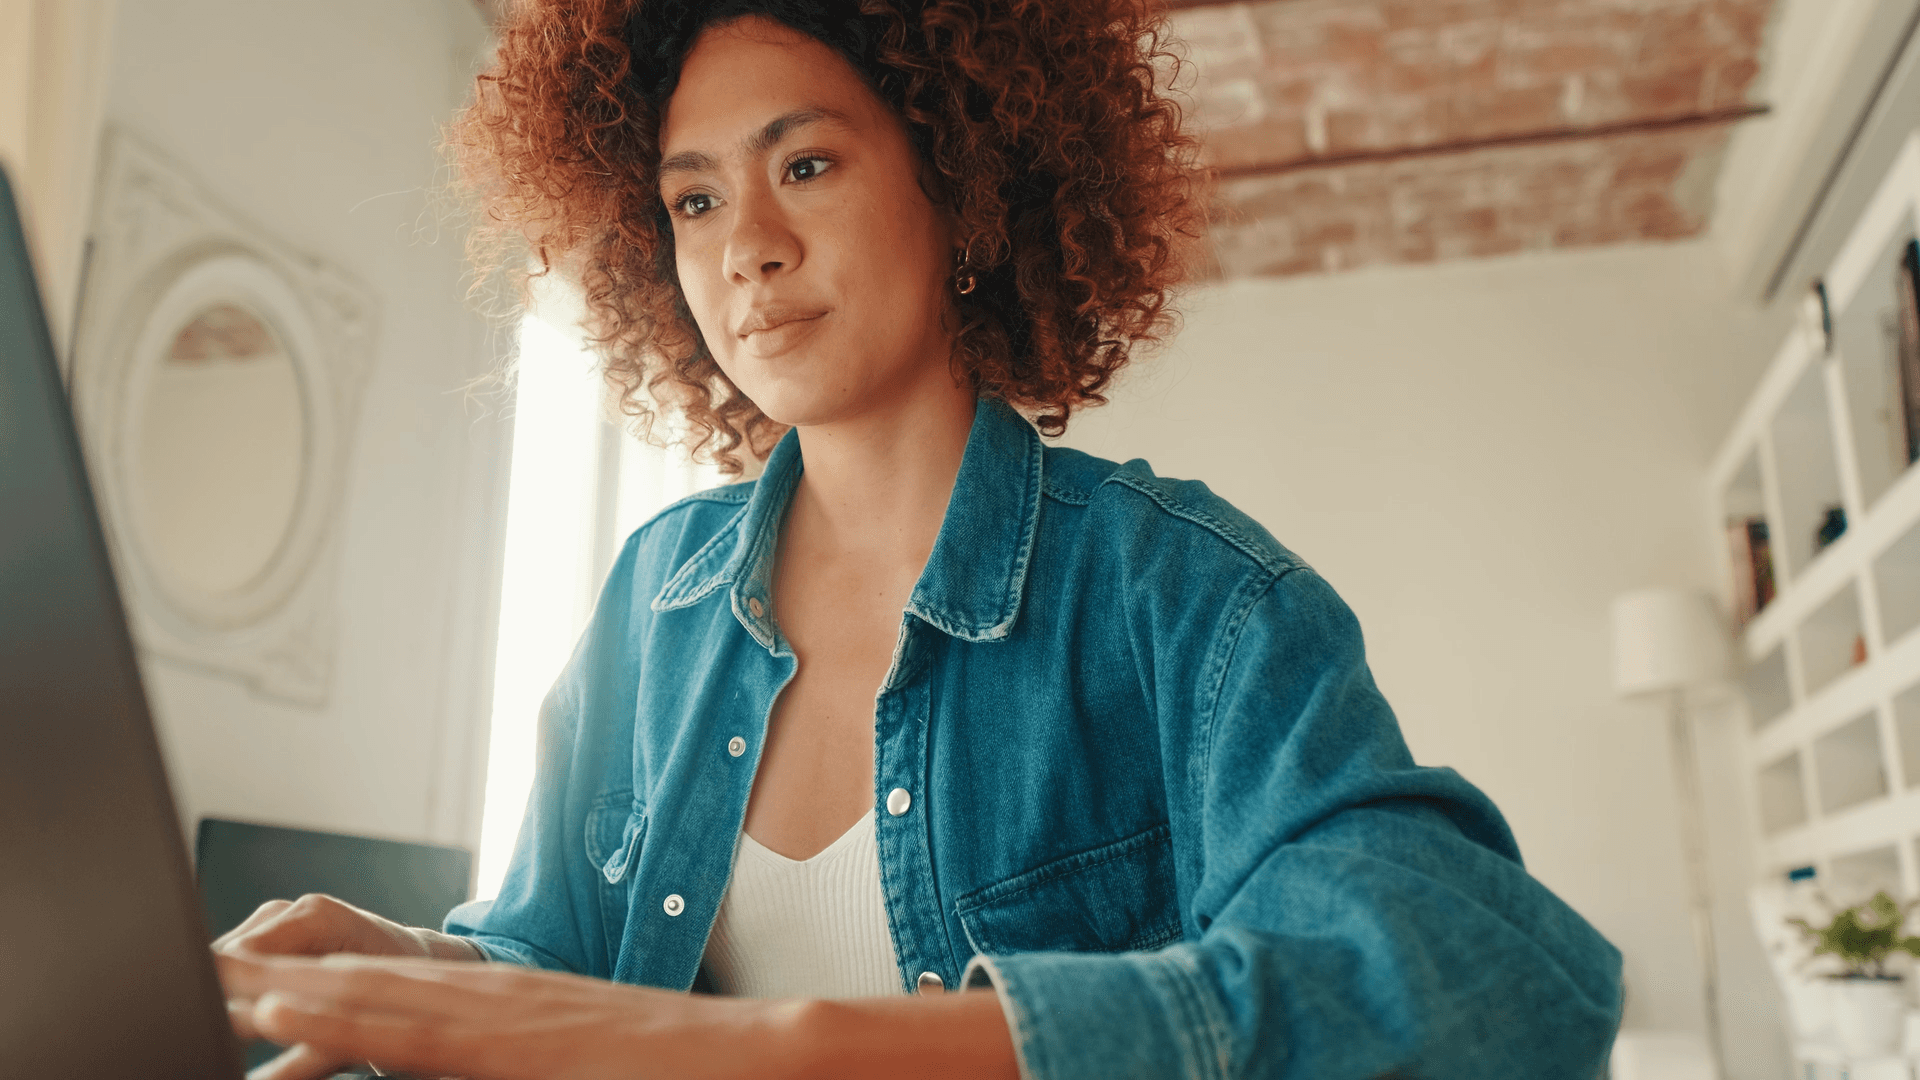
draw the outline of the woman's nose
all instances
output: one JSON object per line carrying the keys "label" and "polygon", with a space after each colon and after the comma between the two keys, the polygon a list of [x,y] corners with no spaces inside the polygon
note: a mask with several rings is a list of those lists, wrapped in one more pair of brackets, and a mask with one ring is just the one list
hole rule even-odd
{"label": "woman's nose", "polygon": [[736,205],[736,215],[728,241],[726,269],[729,277],[745,282],[762,282],[780,271],[794,269],[800,262],[801,246],[789,223],[771,195],[744,196]]}

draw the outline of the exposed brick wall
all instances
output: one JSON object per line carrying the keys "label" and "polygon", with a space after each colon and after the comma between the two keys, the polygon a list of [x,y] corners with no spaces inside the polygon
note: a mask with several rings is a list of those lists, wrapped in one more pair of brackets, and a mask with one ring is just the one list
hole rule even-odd
{"label": "exposed brick wall", "polygon": [[1292,172],[1273,177],[1232,180],[1221,184],[1212,241],[1220,272],[1226,276],[1334,271],[1382,263],[1413,263],[1639,240],[1673,240],[1695,235],[1707,224],[1712,180],[1726,136],[1724,131],[1682,130],[1540,146],[1495,148],[1471,153]]}
{"label": "exposed brick wall", "polygon": [[[1748,102],[1774,0],[1264,0],[1188,7],[1173,18],[1195,68],[1189,91],[1211,164],[1224,171],[1215,237],[1221,271],[1228,274],[1289,273],[1695,235],[1710,219],[1712,187],[1729,129],[1725,124],[1569,137],[1579,133],[1726,113]],[[1543,135],[1553,142],[1436,153],[1443,148]],[[1355,156],[1387,159],[1324,164]]]}

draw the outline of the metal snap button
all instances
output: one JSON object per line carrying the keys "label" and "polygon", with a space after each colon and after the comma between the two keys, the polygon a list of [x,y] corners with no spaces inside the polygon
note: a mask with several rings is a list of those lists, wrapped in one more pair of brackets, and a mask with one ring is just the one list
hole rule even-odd
{"label": "metal snap button", "polygon": [[917,991],[922,994],[944,991],[944,982],[940,975],[930,970],[919,974],[917,981]]}
{"label": "metal snap button", "polygon": [[668,916],[678,916],[684,909],[684,900],[679,894],[668,894],[663,903],[663,909]]}
{"label": "metal snap button", "polygon": [[733,736],[729,741],[727,745],[727,749],[730,755],[737,758],[743,755],[746,745],[744,738],[737,736]]}
{"label": "metal snap button", "polygon": [[747,602],[747,606],[751,614],[756,618],[760,618],[764,616],[764,606],[760,600],[756,597],[750,597]]}
{"label": "metal snap button", "polygon": [[886,807],[890,815],[897,817],[903,815],[908,812],[912,801],[910,793],[905,788],[895,788],[889,793],[886,803]]}

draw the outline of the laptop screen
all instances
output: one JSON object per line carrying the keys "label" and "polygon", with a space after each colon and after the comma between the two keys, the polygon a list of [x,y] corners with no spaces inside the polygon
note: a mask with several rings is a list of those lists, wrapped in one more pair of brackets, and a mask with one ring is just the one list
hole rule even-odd
{"label": "laptop screen", "polygon": [[239,1077],[238,1048],[229,1029],[179,828],[10,186],[0,171],[0,1076],[167,1080]]}

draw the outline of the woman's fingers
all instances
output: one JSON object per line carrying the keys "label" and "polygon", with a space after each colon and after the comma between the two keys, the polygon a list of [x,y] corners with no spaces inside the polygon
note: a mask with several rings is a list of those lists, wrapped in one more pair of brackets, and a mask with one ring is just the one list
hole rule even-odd
{"label": "woman's fingers", "polygon": [[294,1044],[290,1049],[249,1072],[246,1080],[321,1080],[352,1066],[355,1062],[325,1052],[308,1044]]}
{"label": "woman's fingers", "polygon": [[466,962],[335,954],[317,959],[255,956],[230,951],[215,958],[224,984],[230,997],[256,1000],[273,991],[318,1004],[424,1018],[475,1018],[476,1011],[492,1005],[510,1006],[517,996],[511,992],[514,985],[539,976],[516,969]]}
{"label": "woman's fingers", "polygon": [[225,947],[235,939],[255,929],[264,923],[276,917],[291,905],[291,901],[277,899],[267,901],[247,917],[242,923],[216,938],[211,947],[217,951]]}
{"label": "woman's fingers", "polygon": [[[235,947],[234,942],[247,932],[274,918],[291,904],[288,900],[275,900],[264,904],[237,927],[216,939],[211,946],[218,964],[220,958]],[[231,986],[226,986],[228,1020],[238,1040],[247,1041],[263,1038],[252,1023],[253,994],[236,995]]]}
{"label": "woman's fingers", "polygon": [[[417,932],[329,896],[311,893],[294,901],[272,900],[260,907],[239,926],[217,938],[212,947],[216,960],[274,955],[323,955],[340,952],[392,956],[417,956],[426,950],[426,942]],[[251,960],[218,964],[227,997],[241,1004],[228,1008],[236,1034],[243,1038],[257,1037],[251,1026],[249,1003],[270,985],[261,981]]]}
{"label": "woman's fingers", "polygon": [[241,999],[229,998],[226,1003],[228,1017],[231,1027],[237,1038],[244,1042],[264,1038],[253,1023],[252,1014],[254,1003],[253,999]]}
{"label": "woman's fingers", "polygon": [[[294,901],[270,901],[212,944],[228,1004],[229,1023],[240,1039],[266,1038],[293,1048],[251,1073],[251,1080],[315,1080],[335,1074],[343,1065],[366,1057],[335,1045],[304,1040],[298,1031],[263,1029],[258,1021],[260,998],[274,990],[295,991],[331,1004],[322,1007],[349,1012],[392,1010],[414,1017],[459,1016],[461,1007],[431,971],[409,975],[384,969],[367,954],[384,954],[386,963],[400,962],[422,944],[413,931],[328,896],[311,894]],[[419,960],[431,968],[446,966],[475,970],[479,964]]]}
{"label": "woman's fingers", "polygon": [[418,955],[422,948],[411,930],[330,896],[309,893],[292,902],[286,902],[278,910],[250,927],[244,926],[224,938],[226,948],[258,953],[311,955],[342,951],[379,955]]}
{"label": "woman's fingers", "polygon": [[[547,1080],[565,1062],[600,1062],[607,1053],[622,1058],[620,1068],[603,1075],[626,1075],[633,1046],[628,1021],[657,1009],[674,1015],[683,1030],[699,1027],[687,1013],[717,1014],[714,1004],[692,1002],[683,995],[615,985],[585,977],[470,962],[336,955],[319,958],[258,956],[232,951],[216,957],[230,995],[254,1000],[251,1023],[262,1036],[283,1044],[305,1044],[323,1058],[371,1062],[386,1070],[433,1076],[484,1076],[498,1080]],[[283,1080],[278,1074],[262,1074],[268,1080]]]}
{"label": "woman's fingers", "polygon": [[[448,1037],[449,1020],[367,1011],[342,1003],[324,1002],[272,991],[256,1002],[255,1024],[274,1040],[298,1042],[296,1049],[307,1049],[315,1062],[369,1061],[385,1072],[407,1071],[444,1075],[451,1071],[463,1071],[474,1050],[464,1040]],[[307,1072],[267,1073],[256,1071],[247,1080],[309,1080]]]}

